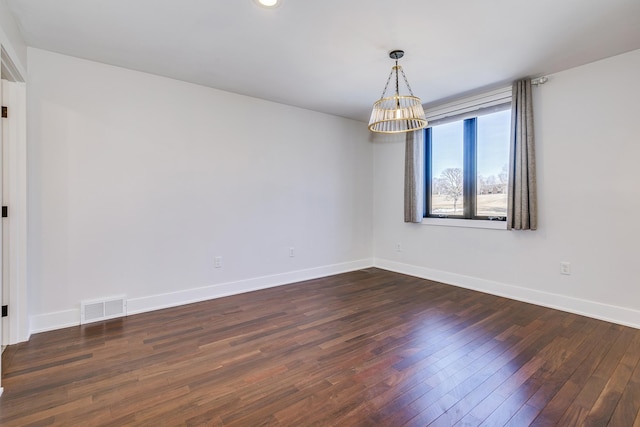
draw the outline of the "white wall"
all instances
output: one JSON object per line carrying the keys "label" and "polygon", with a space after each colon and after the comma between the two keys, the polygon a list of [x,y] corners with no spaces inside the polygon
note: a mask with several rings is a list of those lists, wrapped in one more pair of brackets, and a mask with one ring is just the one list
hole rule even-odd
{"label": "white wall", "polygon": [[[242,96],[169,79],[29,48],[28,52],[29,166],[29,285],[32,331],[39,331],[78,323],[80,300],[127,294],[130,313],[369,266],[372,262],[372,146],[363,123]],[[214,256],[223,256],[223,268],[214,269]],[[295,247],[295,257],[290,259],[288,247]]]}
{"label": "white wall", "polygon": [[[640,50],[551,75],[548,84],[534,89],[535,127],[537,148],[539,199],[539,229],[535,231],[510,231],[404,224],[402,211],[404,148],[402,141],[376,143],[374,150],[374,253],[376,265],[446,282],[640,327],[640,249],[640,222],[637,218],[640,206],[640,141],[638,127],[638,101],[640,97]],[[560,261],[571,262],[572,276],[559,275]],[[403,252],[395,252],[395,243],[401,243]]]}

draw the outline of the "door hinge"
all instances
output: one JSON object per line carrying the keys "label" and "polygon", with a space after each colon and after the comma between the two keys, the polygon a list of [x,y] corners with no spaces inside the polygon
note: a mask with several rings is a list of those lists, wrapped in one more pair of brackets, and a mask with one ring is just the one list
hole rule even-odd
{"label": "door hinge", "polygon": [[8,108],[6,106],[2,106],[2,118],[7,118],[8,116]]}
{"label": "door hinge", "polygon": [[1,317],[7,317],[8,315],[8,305],[3,305],[2,308],[2,312]]}
{"label": "door hinge", "polygon": [[6,206],[2,206],[2,218],[4,218],[8,217],[8,207]]}

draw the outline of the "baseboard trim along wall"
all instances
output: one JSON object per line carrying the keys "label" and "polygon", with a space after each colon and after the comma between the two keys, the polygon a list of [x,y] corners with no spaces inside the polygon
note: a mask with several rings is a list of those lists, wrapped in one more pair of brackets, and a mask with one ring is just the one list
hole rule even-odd
{"label": "baseboard trim along wall", "polygon": [[540,291],[454,273],[377,258],[373,260],[375,267],[412,276],[439,282],[533,304],[589,317],[639,329],[640,329],[640,311],[567,296]]}
{"label": "baseboard trim along wall", "polygon": [[[131,315],[223,297],[283,285],[299,282],[372,267],[373,259],[363,259],[355,261],[259,277],[196,288],[161,294],[129,299],[127,301],[127,315]],[[35,315],[30,317],[31,334],[80,325],[80,310],[78,301],[78,308],[57,312]]]}
{"label": "baseboard trim along wall", "polygon": [[[131,315],[248,292],[264,289],[366,268],[374,266],[383,269],[495,295],[594,318],[640,329],[640,311],[536,290],[439,270],[382,259],[364,259],[356,261],[247,279],[169,293],[155,295],[127,300],[127,315]],[[30,316],[31,334],[80,325],[80,308]]]}
{"label": "baseboard trim along wall", "polygon": [[63,311],[47,313],[38,315],[33,315],[29,317],[30,325],[30,334],[42,332],[74,326],[80,325],[80,312],[79,303],[77,308]]}

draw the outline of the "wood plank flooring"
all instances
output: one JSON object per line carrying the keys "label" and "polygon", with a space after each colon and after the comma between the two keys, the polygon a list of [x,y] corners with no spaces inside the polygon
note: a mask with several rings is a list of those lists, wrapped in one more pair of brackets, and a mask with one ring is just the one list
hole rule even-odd
{"label": "wood plank flooring", "polygon": [[29,342],[8,347],[3,354],[3,395],[0,399],[0,425],[5,426],[418,426],[640,426],[640,330],[622,326],[377,269],[370,269],[94,324],[34,335]]}

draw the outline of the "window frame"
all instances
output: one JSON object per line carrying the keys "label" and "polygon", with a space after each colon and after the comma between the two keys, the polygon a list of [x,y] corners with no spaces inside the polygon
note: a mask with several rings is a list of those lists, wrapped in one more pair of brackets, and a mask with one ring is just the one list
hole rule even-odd
{"label": "window frame", "polygon": [[[425,190],[423,218],[426,219],[476,221],[506,222],[506,216],[496,216],[476,215],[477,197],[477,159],[478,143],[477,120],[479,116],[496,112],[491,108],[483,108],[475,111],[471,114],[466,114],[457,120],[453,117],[450,122],[463,121],[463,207],[461,215],[451,215],[431,214],[431,204],[433,193],[433,181],[431,160],[432,156],[432,126],[426,127],[424,137],[424,186]],[[511,109],[511,102],[500,104],[501,109]]]}

